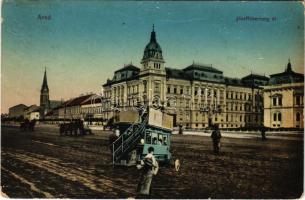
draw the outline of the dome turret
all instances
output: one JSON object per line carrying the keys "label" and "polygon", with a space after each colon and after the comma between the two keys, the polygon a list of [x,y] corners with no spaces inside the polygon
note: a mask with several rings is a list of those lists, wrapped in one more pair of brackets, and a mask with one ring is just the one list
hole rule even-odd
{"label": "dome turret", "polygon": [[146,46],[144,50],[143,60],[151,58],[162,59],[163,61],[162,50],[156,39],[156,34],[154,30],[154,26],[153,25],[153,29],[151,33],[150,41]]}

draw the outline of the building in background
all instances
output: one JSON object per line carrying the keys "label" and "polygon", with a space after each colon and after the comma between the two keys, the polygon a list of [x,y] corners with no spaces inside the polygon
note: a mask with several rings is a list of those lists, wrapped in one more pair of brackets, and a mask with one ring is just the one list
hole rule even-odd
{"label": "building in background", "polygon": [[94,94],[84,94],[86,95],[81,95],[78,97],[73,98],[64,102],[60,105],[50,110],[46,115],[46,119],[52,119],[67,120],[80,119],[88,121],[92,120],[95,121],[99,119],[102,123],[103,119],[102,112],[102,97],[98,95]]}
{"label": "building in background", "polygon": [[262,86],[268,83],[269,79],[266,76],[251,74],[241,79],[225,77],[222,72],[211,65],[207,65],[198,63],[194,63],[182,69],[169,68],[164,66],[165,62],[161,47],[158,43],[154,29],[151,34],[149,43],[146,45],[141,63],[141,69],[131,64],[129,64],[114,72],[113,78],[108,80],[103,86],[105,100],[103,104],[103,116],[107,119],[111,119],[116,109],[114,108],[124,108],[138,106],[147,103],[151,106],[159,106],[164,108],[167,113],[173,115],[174,119],[174,126],[181,125],[190,128],[204,128],[208,127],[212,124],[219,124],[219,128],[260,127],[263,120],[263,99]]}
{"label": "building in background", "polygon": [[19,104],[17,105],[16,105],[12,107],[9,108],[9,117],[12,118],[22,118],[24,117],[24,113],[25,109],[26,109],[29,107],[23,104]]}
{"label": "building in background", "polygon": [[35,105],[32,105],[28,107],[24,110],[24,119],[26,119],[31,120],[29,121],[36,119],[34,120],[39,120],[40,118],[40,114],[41,108],[39,106]]}
{"label": "building in background", "polygon": [[287,66],[285,71],[281,73],[270,75],[270,80],[268,85],[264,87],[264,126],[272,128],[304,128],[304,115],[303,111],[304,107],[304,75],[293,71],[291,64],[289,59]]}

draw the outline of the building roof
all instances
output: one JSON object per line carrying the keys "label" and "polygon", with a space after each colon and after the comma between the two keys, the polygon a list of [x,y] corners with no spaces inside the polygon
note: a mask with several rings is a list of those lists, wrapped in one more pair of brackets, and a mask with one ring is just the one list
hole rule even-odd
{"label": "building roof", "polygon": [[23,104],[18,104],[16,105],[11,107],[8,109],[12,109],[15,108],[20,107],[25,109],[29,107]]}
{"label": "building roof", "polygon": [[226,85],[241,86],[245,86],[241,79],[237,78],[224,77],[225,83]]}
{"label": "building roof", "polygon": [[133,71],[139,72],[140,70],[141,69],[131,64],[129,64],[121,68],[120,69],[115,71],[115,73],[123,71],[128,71],[126,70]]}
{"label": "building roof", "polygon": [[139,79],[139,74],[136,74],[130,77],[126,78],[125,78],[118,80],[112,80],[108,79],[106,83],[101,86],[107,86],[117,83],[125,82],[126,81]]}
{"label": "building roof", "polygon": [[165,68],[166,72],[166,76],[169,78],[183,79],[187,80],[191,80],[191,77],[182,70],[180,69],[169,68]]}
{"label": "building roof", "polygon": [[254,74],[252,73],[242,78],[242,80],[251,79],[257,79],[262,80],[269,81],[269,78],[264,75]]}
{"label": "building roof", "polygon": [[81,105],[81,103],[82,103],[88,99],[90,99],[91,95],[92,96],[96,94],[86,94],[88,95],[84,95],[71,99],[64,102],[60,105],[54,108],[53,109],[53,110],[65,107],[69,107],[74,106]]}
{"label": "building roof", "polygon": [[290,59],[287,65],[286,70],[284,72],[270,75],[270,78],[269,85],[277,84],[294,83],[300,82],[304,82],[304,74],[297,73],[292,70],[292,65],[291,67]]}
{"label": "building roof", "polygon": [[154,26],[153,25],[153,29],[151,33],[150,41],[146,46],[144,50],[144,52],[142,60],[150,58],[155,58],[163,60],[162,51],[161,47],[158,43],[156,38],[156,34],[154,30]]}
{"label": "building roof", "polygon": [[222,74],[223,72],[217,69],[212,67],[212,65],[209,66],[204,64],[193,63],[193,64],[183,69],[183,71],[195,70],[206,71],[217,73],[218,73]]}
{"label": "building roof", "polygon": [[96,98],[93,96],[91,96],[91,97],[82,102],[81,105],[85,105],[94,104],[101,103],[102,101],[102,97],[98,97]]}

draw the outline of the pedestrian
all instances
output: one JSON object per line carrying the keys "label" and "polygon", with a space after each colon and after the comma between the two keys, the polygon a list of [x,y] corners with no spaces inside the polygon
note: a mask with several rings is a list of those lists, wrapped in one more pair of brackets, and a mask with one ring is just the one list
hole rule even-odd
{"label": "pedestrian", "polygon": [[139,169],[141,169],[141,175],[140,180],[138,184],[137,190],[138,198],[145,198],[150,197],[151,193],[151,185],[153,176],[157,174],[159,166],[158,167],[158,163],[155,158],[153,154],[154,153],[154,149],[153,147],[149,147],[148,149],[148,153],[141,162],[141,164],[136,167]]}
{"label": "pedestrian", "polygon": [[220,144],[221,134],[217,124],[214,125],[214,130],[212,132],[211,137],[213,141],[213,145],[214,151],[215,154],[219,154],[220,148]]}
{"label": "pedestrian", "polygon": [[266,135],[265,134],[266,130],[265,126],[262,126],[260,132],[261,130],[261,133],[262,141],[266,140]]}
{"label": "pedestrian", "polygon": [[181,123],[179,126],[179,134],[183,134],[183,129]]}
{"label": "pedestrian", "polygon": [[118,139],[120,135],[120,131],[117,125],[113,132],[109,137],[109,143],[108,145],[111,152],[113,151],[113,146],[112,146],[114,142]]}
{"label": "pedestrian", "polygon": [[115,134],[118,138],[120,135],[120,131],[119,126],[116,126],[115,130]]}

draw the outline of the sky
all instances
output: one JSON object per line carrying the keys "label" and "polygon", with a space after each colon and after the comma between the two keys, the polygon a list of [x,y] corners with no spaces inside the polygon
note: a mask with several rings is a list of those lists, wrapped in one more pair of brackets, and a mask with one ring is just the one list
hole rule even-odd
{"label": "sky", "polygon": [[[4,0],[2,5],[1,58],[1,113],[7,113],[9,107],[22,103],[28,105],[39,104],[39,98],[45,67],[46,67],[51,100],[67,99],[89,92],[99,93],[106,80],[113,77],[113,72],[131,62],[140,68],[144,48],[149,41],[150,33],[154,23],[158,42],[162,49],[166,67],[183,69],[194,62],[209,64],[223,72],[225,76],[241,78],[251,73],[255,73],[268,75],[284,71],[289,58],[295,71],[304,74],[304,8],[302,3],[298,2],[205,2],[195,1],[191,2],[121,1],[92,1],[70,0],[52,1],[30,0]],[[256,20],[245,20],[246,16],[260,18]]]}

